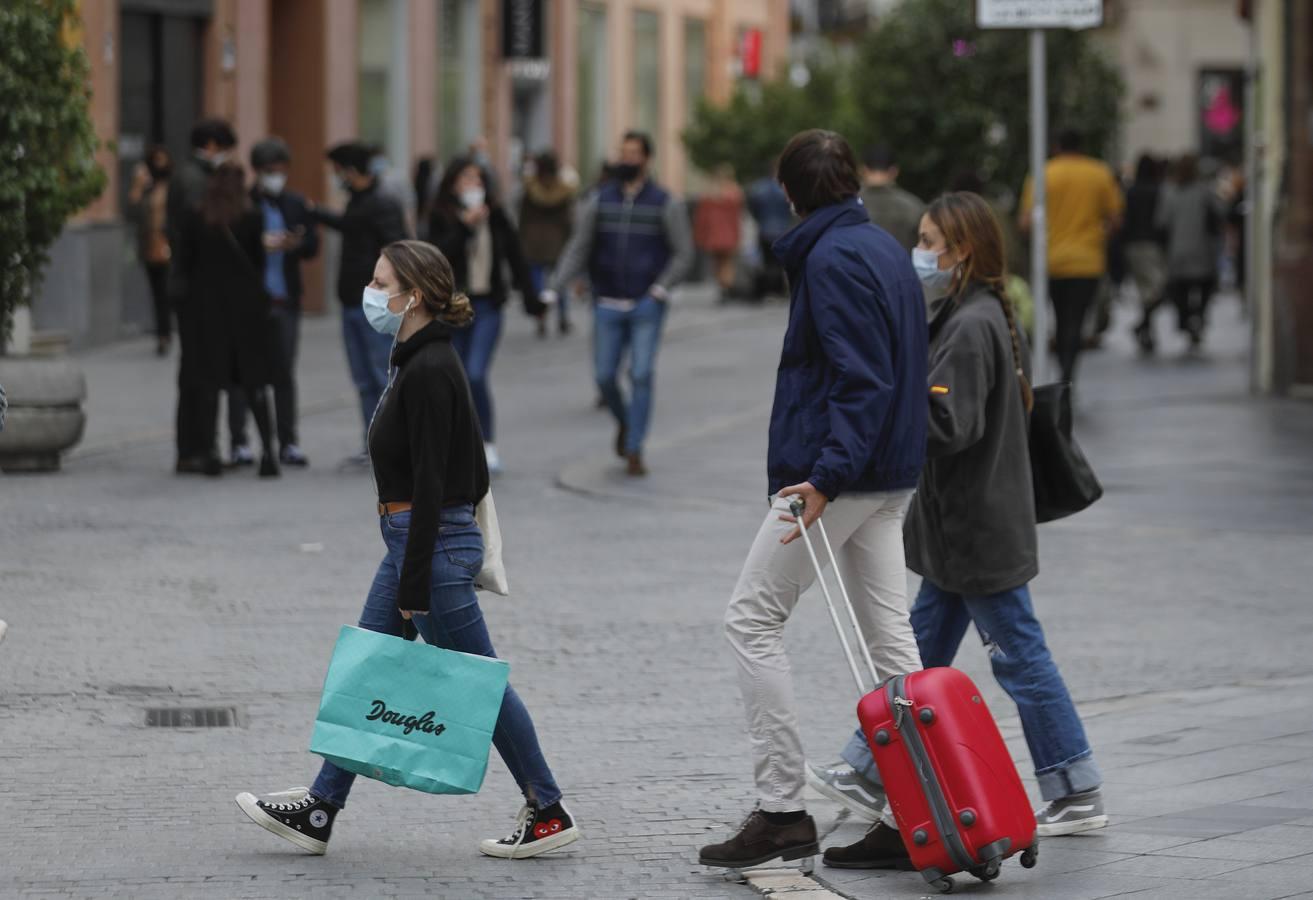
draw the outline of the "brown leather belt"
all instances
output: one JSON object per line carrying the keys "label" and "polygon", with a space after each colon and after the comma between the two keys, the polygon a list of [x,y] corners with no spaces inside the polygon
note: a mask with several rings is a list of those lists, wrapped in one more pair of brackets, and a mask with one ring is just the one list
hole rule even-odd
{"label": "brown leather belt", "polygon": [[412,503],[408,501],[396,501],[385,503],[381,502],[377,504],[377,508],[379,516],[388,515],[393,515],[412,510]]}

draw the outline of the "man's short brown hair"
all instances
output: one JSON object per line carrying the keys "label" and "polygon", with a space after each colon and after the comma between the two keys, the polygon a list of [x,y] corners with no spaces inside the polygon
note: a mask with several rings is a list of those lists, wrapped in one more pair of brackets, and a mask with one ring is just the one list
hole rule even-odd
{"label": "man's short brown hair", "polygon": [[782,151],[777,170],[777,177],[799,214],[806,215],[825,206],[831,205],[857,195],[861,188],[855,155],[846,140],[838,133],[814,128],[795,135]]}

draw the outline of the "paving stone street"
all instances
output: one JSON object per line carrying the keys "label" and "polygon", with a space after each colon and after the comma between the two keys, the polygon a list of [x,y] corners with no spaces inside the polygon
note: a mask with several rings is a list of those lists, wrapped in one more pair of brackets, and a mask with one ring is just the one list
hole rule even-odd
{"label": "paving stone street", "polygon": [[[11,627],[0,649],[0,897],[175,898],[716,898],[917,898],[934,894],[916,874],[816,869],[815,878],[732,884],[697,865],[697,847],[728,835],[753,805],[752,764],[733,663],[720,626],[726,601],[764,509],[766,429],[786,307],[718,305],[707,288],[687,289],[672,313],[660,361],[649,479],[627,480],[613,454],[610,416],[594,408],[588,330],[539,342],[526,319],[511,320],[493,375],[504,474],[495,484],[513,596],[482,598],[492,637],[532,715],[585,839],[557,856],[514,863],[480,857],[476,841],[512,831],[520,798],[495,752],[482,793],[442,798],[360,780],[324,857],[306,856],[246,821],[232,796],[310,783],[319,761],[306,750],[327,662],[340,625],[355,622],[381,552],[370,475],[338,472],[337,462],[360,449],[360,425],[335,316],[306,320],[301,359],[302,441],[313,465],[269,483],[248,470],[213,480],[172,475],[175,360],[157,360],[147,338],[80,354],[90,387],[88,435],[57,476],[0,476],[0,615]],[[1124,309],[1101,351],[1084,356],[1076,435],[1103,481],[1107,496],[1081,516],[1040,528],[1042,574],[1033,586],[1036,606],[1104,772],[1110,828],[1044,842],[1035,870],[1009,862],[995,885],[959,883],[959,894],[1000,898],[1313,898],[1313,403],[1252,397],[1247,379],[1248,328],[1235,297],[1224,296],[1202,355],[1189,357],[1163,317],[1158,358],[1136,357]],[[818,591],[801,603],[787,634],[808,754],[831,762],[851,730],[856,697]],[[1015,709],[991,677],[984,649],[968,638],[957,663],[979,683],[1039,804]],[[235,728],[146,728],[148,708],[234,707]],[[831,843],[857,840],[862,828],[815,795],[808,802]]]}

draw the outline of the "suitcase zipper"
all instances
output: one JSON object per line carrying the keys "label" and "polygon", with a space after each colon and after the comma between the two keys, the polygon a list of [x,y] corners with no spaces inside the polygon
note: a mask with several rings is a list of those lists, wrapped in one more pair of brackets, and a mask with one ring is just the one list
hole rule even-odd
{"label": "suitcase zipper", "polygon": [[[933,822],[950,856],[959,870],[965,871],[977,865],[957,827],[957,823],[939,782],[914,715],[910,714],[915,702],[904,696],[905,675],[900,675],[889,682],[886,689],[893,715],[893,726],[903,737],[903,743],[916,771],[929,806]],[[906,714],[911,727],[903,728],[901,724]]]}

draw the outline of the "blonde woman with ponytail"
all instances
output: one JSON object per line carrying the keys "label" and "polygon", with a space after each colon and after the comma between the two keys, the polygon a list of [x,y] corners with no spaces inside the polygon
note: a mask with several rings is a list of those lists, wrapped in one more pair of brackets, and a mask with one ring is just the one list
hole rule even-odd
{"label": "blonde woman with ponytail", "polygon": [[[924,667],[950,666],[969,627],[974,625],[989,654],[994,675],[1017,706],[1045,806],[1037,812],[1040,836],[1072,834],[1107,824],[1100,791],[1102,779],[1069,692],[1051,656],[1027,586],[1038,573],[1035,511],[1028,448],[1028,415],[1033,399],[1028,377],[1029,350],[1004,287],[1007,280],[1002,230],[990,206],[977,193],[959,192],[936,199],[922,219],[913,261],[931,309],[929,360],[927,461],[906,519],[904,541],[908,567],[924,578],[910,615]],[[893,868],[900,862],[877,837],[879,825],[862,842],[826,851],[826,863],[846,867]],[[842,753],[857,777],[879,782],[864,738],[858,733]]]}
{"label": "blonde woman with ponytail", "polygon": [[[469,298],[455,290],[452,266],[432,244],[403,240],[384,247],[361,303],[370,325],[395,339],[388,385],[369,426],[368,448],[378,494],[377,514],[386,552],[373,579],[358,626],[365,629],[401,637],[409,619],[429,644],[464,653],[496,657],[473,585],[483,563],[483,538],[473,512],[489,489],[489,472],[468,380],[452,344],[452,330],[468,326],[474,315]],[[507,686],[492,740],[525,798],[515,829],[507,838],[482,840],[478,849],[485,855],[509,859],[529,858],[573,843],[580,836],[544,757],[530,715],[513,687]],[[312,787],[287,790],[260,798],[245,792],[236,797],[239,806],[256,824],[312,853],[325,854],[335,816],[343,808],[356,776],[326,761]]]}

